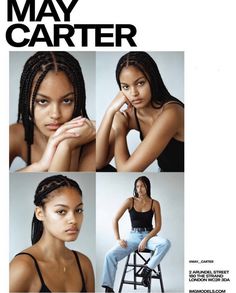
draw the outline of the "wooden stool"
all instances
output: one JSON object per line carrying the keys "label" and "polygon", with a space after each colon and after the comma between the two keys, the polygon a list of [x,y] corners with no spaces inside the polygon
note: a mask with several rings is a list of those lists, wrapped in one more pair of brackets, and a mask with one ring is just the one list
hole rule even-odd
{"label": "wooden stool", "polygon": [[[137,278],[142,278],[141,273],[143,267],[147,264],[151,257],[153,253],[154,252],[148,249],[143,250],[145,251],[139,252],[137,249],[133,254],[133,262],[134,263],[130,262],[129,263],[131,254],[127,256],[127,258],[122,277],[120,284],[119,291],[117,292],[122,292],[122,288],[124,284],[134,285],[134,289],[136,290],[137,289],[137,285],[143,286],[141,282],[142,281],[138,282]],[[152,270],[152,273],[150,277],[150,284],[147,288],[149,293],[150,291],[151,293],[151,279],[159,279],[160,281],[161,292],[164,293],[164,288],[161,271],[160,264],[157,267],[158,270]],[[129,267],[133,267],[133,280],[126,280],[125,277]],[[137,263],[137,257],[138,255],[143,262],[142,264]],[[148,253],[150,257],[146,258],[143,255],[144,253]]]}

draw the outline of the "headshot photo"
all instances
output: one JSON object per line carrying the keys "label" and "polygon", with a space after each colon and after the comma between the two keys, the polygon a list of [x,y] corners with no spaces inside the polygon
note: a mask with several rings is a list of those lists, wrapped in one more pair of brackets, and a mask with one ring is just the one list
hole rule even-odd
{"label": "headshot photo", "polygon": [[53,172],[76,171],[95,171],[95,140],[96,136],[95,119],[95,52],[87,52],[41,51],[43,52],[10,52],[9,59],[10,59],[9,78],[10,111],[9,115],[10,119],[9,148],[10,171],[33,172]]}
{"label": "headshot photo", "polygon": [[96,167],[97,171],[106,172],[126,171],[135,172],[149,171],[154,172],[184,172],[184,52],[144,52],[134,51],[132,52],[96,52],[96,102],[97,108]]}
{"label": "headshot photo", "polygon": [[10,228],[9,232],[10,236],[9,255],[10,264],[9,279],[9,292],[94,292],[94,275],[96,259],[95,246],[95,175],[80,173],[79,175],[75,173],[52,173],[47,177],[45,173],[39,174],[10,173]]}
{"label": "headshot photo", "polygon": [[96,292],[184,292],[184,178],[183,173],[109,173],[97,173],[96,184]]}

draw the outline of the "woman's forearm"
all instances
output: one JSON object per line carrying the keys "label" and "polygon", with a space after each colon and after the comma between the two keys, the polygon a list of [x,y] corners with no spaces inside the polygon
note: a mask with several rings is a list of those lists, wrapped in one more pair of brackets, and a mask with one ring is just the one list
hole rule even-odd
{"label": "woman's forearm", "polygon": [[118,171],[130,171],[127,167],[127,162],[130,156],[128,148],[126,135],[123,133],[118,133],[120,134],[116,134],[115,141],[115,145],[114,150],[116,167]]}
{"label": "woman's forearm", "polygon": [[120,240],[119,228],[118,221],[117,220],[113,220],[113,225],[114,235],[116,240]]}
{"label": "woman's forearm", "polygon": [[112,123],[114,118],[115,112],[109,109],[108,109],[105,114],[102,121],[100,126],[97,132],[96,139],[96,169],[100,169],[109,163],[109,154],[111,150],[110,149],[110,140],[109,142],[112,127]]}
{"label": "woman's forearm", "polygon": [[53,158],[50,166],[48,170],[49,172],[68,171],[70,170],[71,156],[72,155],[71,152],[70,148],[62,144],[59,144]]}

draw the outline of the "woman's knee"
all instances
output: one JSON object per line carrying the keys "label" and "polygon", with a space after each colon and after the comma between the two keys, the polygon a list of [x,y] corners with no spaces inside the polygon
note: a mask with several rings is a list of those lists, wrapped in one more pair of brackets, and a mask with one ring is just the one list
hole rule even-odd
{"label": "woman's knee", "polygon": [[168,249],[169,251],[170,246],[171,248],[171,243],[169,239],[163,239],[163,245],[167,251]]}

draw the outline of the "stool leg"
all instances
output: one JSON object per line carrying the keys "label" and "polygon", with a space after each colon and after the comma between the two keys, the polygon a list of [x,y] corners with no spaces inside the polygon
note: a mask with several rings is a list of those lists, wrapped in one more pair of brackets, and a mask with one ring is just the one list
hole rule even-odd
{"label": "stool leg", "polygon": [[133,271],[134,275],[134,290],[138,289],[137,288],[137,284],[136,286],[137,281],[136,270],[137,269],[136,264],[136,252],[134,252],[133,255],[134,269]]}
{"label": "stool leg", "polygon": [[159,263],[158,268],[160,280],[161,292],[164,293],[164,288],[162,276],[160,264]]}
{"label": "stool leg", "polygon": [[127,258],[126,262],[122,276],[122,278],[120,284],[119,291],[117,292],[121,293],[122,291],[123,284],[125,277],[129,261],[130,257],[130,255],[128,255]]}

